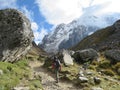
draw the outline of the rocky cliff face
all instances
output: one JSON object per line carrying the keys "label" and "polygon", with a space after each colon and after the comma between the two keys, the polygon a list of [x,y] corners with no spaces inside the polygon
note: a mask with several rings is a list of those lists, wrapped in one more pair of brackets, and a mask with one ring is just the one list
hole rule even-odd
{"label": "rocky cliff face", "polygon": [[33,33],[31,29],[31,25],[29,20],[20,12],[14,9],[7,9],[3,10],[0,10],[0,60],[3,61],[7,61],[12,62],[19,59],[20,58],[26,54],[31,47],[32,45],[33,37]]}

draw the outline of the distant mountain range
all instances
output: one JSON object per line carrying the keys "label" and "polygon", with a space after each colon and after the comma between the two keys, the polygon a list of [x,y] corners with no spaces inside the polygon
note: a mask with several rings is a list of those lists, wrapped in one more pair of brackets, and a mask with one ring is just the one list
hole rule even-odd
{"label": "distant mountain range", "polygon": [[45,51],[50,52],[55,52],[62,49],[66,49],[75,46],[73,45],[77,45],[81,40],[87,36],[88,36],[94,33],[95,31],[108,26],[113,24],[114,22],[120,18],[120,14],[116,13],[118,14],[114,14],[99,16],[99,17],[92,15],[81,16],[81,17],[76,20],[73,20],[71,23],[67,24],[61,24],[57,26],[56,27],[53,31],[44,37],[42,41],[42,44],[39,44],[39,47],[42,47]]}

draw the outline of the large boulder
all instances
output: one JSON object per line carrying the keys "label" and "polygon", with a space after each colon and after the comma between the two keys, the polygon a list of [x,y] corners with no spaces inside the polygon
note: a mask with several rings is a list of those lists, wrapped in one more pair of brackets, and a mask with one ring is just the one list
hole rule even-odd
{"label": "large boulder", "polygon": [[120,62],[120,50],[108,50],[106,51],[105,52],[105,56],[109,59],[110,59],[112,63],[115,63]]}
{"label": "large boulder", "polygon": [[12,9],[6,9],[4,10],[0,10],[0,61],[4,61],[13,62],[19,59],[23,56],[28,52],[32,45],[33,37],[33,33],[31,29],[31,25],[29,20],[20,12],[18,10]]}
{"label": "large boulder", "polygon": [[95,59],[97,60],[99,55],[98,54],[96,50],[92,49],[86,49],[84,50],[80,50],[75,52],[73,56],[76,61],[80,63],[83,63],[87,61],[91,61]]}
{"label": "large boulder", "polygon": [[63,58],[65,65],[69,66],[67,65],[73,65],[73,58],[72,58],[67,50],[64,50],[63,53]]}

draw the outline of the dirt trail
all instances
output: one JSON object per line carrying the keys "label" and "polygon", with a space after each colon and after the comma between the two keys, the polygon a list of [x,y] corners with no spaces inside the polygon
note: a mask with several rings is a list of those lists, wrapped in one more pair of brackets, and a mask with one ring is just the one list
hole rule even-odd
{"label": "dirt trail", "polygon": [[35,62],[30,62],[29,66],[30,64],[30,66],[33,70],[34,74],[40,75],[41,76],[42,82],[41,82],[44,89],[45,90],[81,90],[76,88],[78,87],[76,87],[71,83],[70,83],[63,81],[59,80],[61,81],[58,83],[55,82],[54,75],[46,70],[46,69],[41,66],[44,64],[38,61],[33,61]]}

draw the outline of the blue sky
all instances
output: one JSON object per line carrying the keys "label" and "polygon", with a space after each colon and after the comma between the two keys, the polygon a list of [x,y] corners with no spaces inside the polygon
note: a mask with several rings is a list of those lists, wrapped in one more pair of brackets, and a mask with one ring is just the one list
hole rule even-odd
{"label": "blue sky", "polygon": [[0,9],[11,8],[15,8],[19,10],[25,14],[30,20],[31,22],[31,27],[34,33],[35,38],[35,42],[38,44],[46,34],[52,31],[52,28],[61,23],[65,23],[66,24],[77,18],[78,18],[84,14],[88,14],[90,13],[94,14],[98,16],[102,14],[107,13],[120,12],[120,5],[119,7],[120,0],[0,0]]}

